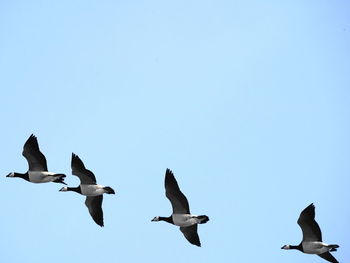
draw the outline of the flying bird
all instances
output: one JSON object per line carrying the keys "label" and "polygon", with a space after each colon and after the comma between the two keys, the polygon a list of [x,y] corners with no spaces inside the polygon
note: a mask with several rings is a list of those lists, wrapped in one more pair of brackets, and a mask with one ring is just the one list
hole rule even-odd
{"label": "flying bird", "polygon": [[9,173],[6,177],[18,177],[33,183],[45,183],[49,182],[60,183],[65,184],[64,179],[67,176],[64,174],[60,174],[48,172],[47,163],[45,156],[41,153],[36,136],[32,134],[27,140],[24,145],[22,154],[26,159],[28,163],[29,167],[28,171],[25,173],[21,173],[13,172]]}
{"label": "flying bird", "polygon": [[80,180],[80,185],[77,187],[62,187],[59,191],[65,192],[69,191],[73,191],[85,196],[86,196],[85,204],[87,207],[91,216],[95,222],[97,224],[102,227],[104,226],[103,213],[102,207],[103,195],[104,193],[109,194],[115,194],[115,191],[111,187],[99,185],[96,183],[96,179],[94,175],[90,170],[86,169],[83,163],[79,157],[72,152],[71,166],[72,174],[77,176]]}
{"label": "flying bird", "polygon": [[301,213],[297,222],[301,228],[303,233],[303,238],[301,243],[297,246],[293,245],[284,245],[281,249],[289,250],[292,249],[296,249],[304,253],[309,254],[315,254],[330,262],[335,263],[339,263],[333,256],[330,252],[336,251],[339,246],[335,244],[327,244],[322,241],[322,236],[320,228],[318,224],[315,220],[315,205],[311,204],[304,209]]}
{"label": "flying bird", "polygon": [[209,221],[209,217],[205,215],[199,215],[199,216],[191,214],[188,201],[184,194],[182,193],[174,176],[172,171],[167,168],[165,176],[165,183],[166,197],[170,200],[173,210],[172,216],[166,217],[156,216],[151,221],[164,221],[175,225],[180,227],[180,230],[188,241],[192,244],[197,246],[201,246],[200,240],[197,231],[197,224],[203,224]]}

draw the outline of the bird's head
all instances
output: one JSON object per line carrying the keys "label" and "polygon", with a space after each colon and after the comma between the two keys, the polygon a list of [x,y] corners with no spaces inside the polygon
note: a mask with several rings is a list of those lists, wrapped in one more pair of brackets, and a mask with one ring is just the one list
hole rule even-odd
{"label": "bird's head", "polygon": [[59,191],[65,192],[68,191],[68,187],[62,187]]}
{"label": "bird's head", "polygon": [[160,217],[158,216],[155,217],[150,221],[155,222],[160,221]]}
{"label": "bird's head", "polygon": [[14,172],[12,172],[10,173],[5,177],[15,177],[15,173]]}
{"label": "bird's head", "polygon": [[287,250],[291,249],[290,246],[291,245],[285,245],[280,248],[283,249]]}

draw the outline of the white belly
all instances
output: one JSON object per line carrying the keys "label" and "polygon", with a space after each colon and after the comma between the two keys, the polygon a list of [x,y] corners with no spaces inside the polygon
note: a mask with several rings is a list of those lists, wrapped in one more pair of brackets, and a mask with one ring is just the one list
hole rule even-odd
{"label": "white belly", "polygon": [[51,182],[56,179],[52,175],[56,174],[55,173],[44,171],[28,171],[28,174],[30,182],[37,183],[42,183]]}
{"label": "white belly", "polygon": [[172,214],[172,218],[175,225],[182,227],[185,227],[193,225],[198,223],[198,221],[195,215],[187,214]]}
{"label": "white belly", "polygon": [[104,190],[102,185],[91,185],[83,184],[81,185],[80,186],[81,190],[81,194],[87,196],[96,196],[101,195],[106,192]]}
{"label": "white belly", "polygon": [[310,242],[311,241],[307,242],[303,242],[302,245],[304,253],[311,254],[321,254],[329,251],[328,245],[327,244],[322,242],[316,241]]}

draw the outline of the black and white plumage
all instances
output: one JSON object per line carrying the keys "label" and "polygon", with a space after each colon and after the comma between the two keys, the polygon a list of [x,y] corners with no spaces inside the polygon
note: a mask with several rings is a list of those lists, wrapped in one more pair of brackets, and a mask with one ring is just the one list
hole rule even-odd
{"label": "black and white plumage", "polygon": [[197,231],[197,225],[205,223],[209,221],[209,217],[205,215],[201,215],[199,216],[191,214],[188,201],[185,195],[181,191],[175,178],[172,171],[167,168],[165,176],[165,184],[166,196],[171,203],[173,210],[172,216],[166,217],[156,216],[151,221],[164,221],[175,225],[180,226],[180,230],[184,235],[187,240],[192,244],[197,246],[201,246],[200,240]]}
{"label": "black and white plumage", "polygon": [[46,158],[45,157],[40,150],[36,136],[32,134],[27,140],[24,145],[22,154],[26,159],[28,163],[29,168],[26,173],[19,173],[13,172],[8,174],[7,177],[18,177],[33,183],[43,183],[52,182],[65,184],[64,179],[66,177],[64,174],[60,174],[49,172],[48,171]]}
{"label": "black and white plumage", "polygon": [[296,249],[304,253],[311,254],[316,254],[326,260],[333,263],[338,263],[338,262],[329,251],[336,251],[339,246],[335,244],[330,244],[332,245],[327,244],[322,241],[322,236],[320,228],[318,224],[315,220],[315,205],[311,204],[304,209],[301,213],[297,222],[302,229],[303,237],[302,241],[299,245],[295,246],[291,245],[285,245],[281,248],[287,250],[292,249]]}
{"label": "black and white plumage", "polygon": [[77,176],[78,177],[79,177],[81,184],[86,184],[95,185],[96,183],[96,179],[94,175],[90,170],[86,169],[83,163],[79,157],[73,153],[72,154],[71,164],[72,174]]}
{"label": "black and white plumage", "polygon": [[73,191],[86,196],[85,204],[87,207],[91,216],[95,222],[97,224],[102,227],[104,226],[103,213],[102,207],[103,195],[104,193],[109,194],[115,194],[115,191],[111,187],[99,185],[96,183],[96,179],[94,175],[90,170],[86,169],[83,163],[79,157],[72,152],[72,157],[71,164],[72,174],[77,176],[80,180],[80,185],[77,187],[64,187],[59,190],[64,192],[69,191]]}

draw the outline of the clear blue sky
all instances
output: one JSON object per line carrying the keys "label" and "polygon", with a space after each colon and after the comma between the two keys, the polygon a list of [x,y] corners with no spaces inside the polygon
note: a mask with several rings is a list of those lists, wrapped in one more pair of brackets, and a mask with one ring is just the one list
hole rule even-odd
{"label": "clear blue sky", "polygon": [[[319,257],[279,249],[283,244],[299,244],[302,232],[296,222],[300,212],[313,201],[316,206],[316,217],[322,229],[325,242],[340,244],[340,249],[334,255],[342,263],[350,259],[349,221],[350,93],[350,5],[348,1],[249,1],[245,0],[229,1],[15,1],[0,1],[0,80],[1,94],[0,113],[2,125],[0,141],[1,147],[1,207],[0,244],[3,261],[8,263],[85,262],[107,261],[112,262],[250,262],[295,263],[325,262]],[[75,193],[62,193],[58,184],[31,184],[22,180],[4,177],[11,171],[26,172],[28,163],[21,155],[23,144],[32,132],[38,137],[40,148],[47,158],[49,170],[67,174],[66,182],[71,186],[78,186],[78,178],[71,175],[70,160],[72,151],[79,155],[87,167],[95,173],[98,183],[113,187],[118,194],[104,196],[105,227],[101,228],[92,221],[84,204],[85,198]],[[150,221],[156,215],[169,216],[172,208],[164,193],[164,174],[167,167],[172,169],[195,214],[207,214],[211,221],[199,227],[202,248],[189,245],[177,228],[164,222],[155,223]]]}

